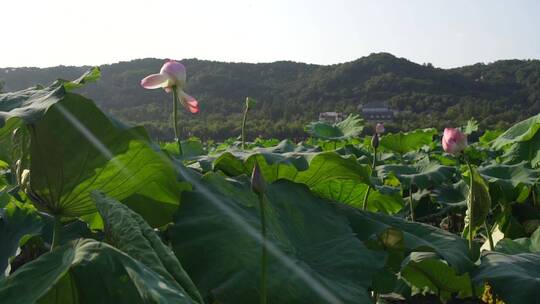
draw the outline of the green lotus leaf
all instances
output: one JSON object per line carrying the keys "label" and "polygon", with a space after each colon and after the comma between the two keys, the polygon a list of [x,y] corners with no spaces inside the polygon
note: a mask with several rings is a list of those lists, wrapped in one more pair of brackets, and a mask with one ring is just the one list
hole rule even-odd
{"label": "green lotus leaf", "polygon": [[46,88],[38,87],[31,88],[20,91],[0,94],[0,128],[4,127],[4,126],[9,119],[15,118],[19,118],[27,124],[34,123],[40,119],[50,107],[62,99],[65,95],[66,91],[60,82],[56,82],[56,83]]}
{"label": "green lotus leaf", "polygon": [[271,182],[281,179],[285,179],[306,185],[316,194],[324,198],[358,207],[362,207],[365,194],[369,184],[371,188],[368,203],[369,210],[380,211],[391,214],[398,212],[404,205],[400,190],[391,187],[375,186],[370,179],[370,168],[366,165],[359,164],[354,155],[342,156],[334,151],[324,152],[308,152],[303,147],[287,146],[282,145],[280,149],[276,147],[269,149],[257,149],[258,153],[235,153],[225,152],[214,161],[214,169],[219,170],[230,176],[237,176],[243,174],[251,174],[253,166],[257,162],[266,181]]}
{"label": "green lotus leaf", "polygon": [[313,122],[306,126],[306,131],[312,136],[318,138],[333,140],[345,140],[353,138],[359,136],[363,130],[363,119],[361,119],[359,115],[355,115],[351,114],[344,120],[340,122],[333,124],[322,122]]}
{"label": "green lotus leaf", "polygon": [[11,199],[5,208],[0,208],[0,277],[2,277],[8,265],[9,258],[14,256],[19,246],[20,240],[26,235],[36,234],[40,233],[44,223],[41,219],[32,205],[27,205],[19,203]]}
{"label": "green lotus leaf", "polygon": [[436,254],[431,252],[413,252],[404,260],[400,275],[405,281],[413,287],[413,293],[430,293],[438,295],[441,299],[446,300],[450,299],[453,294],[458,294],[462,297],[467,297],[472,295],[471,281],[468,272],[460,275]]}
{"label": "green lotus leaf", "polygon": [[[124,129],[111,122],[91,101],[73,93],[66,93],[63,99],[50,108],[40,121],[35,122],[31,127],[30,164],[31,179],[30,180],[31,196],[37,207],[51,214],[66,217],[77,217],[90,214],[97,211],[90,197],[90,190],[101,190],[116,199],[122,200],[154,184],[159,184],[158,189],[166,189],[175,199],[160,202],[161,207],[169,211],[169,218],[178,205],[181,188],[176,179],[176,172],[170,161],[159,152],[157,147],[152,146],[145,132],[139,128]],[[158,225],[162,225],[168,222],[168,218],[163,218]]]}
{"label": "green lotus leaf", "polygon": [[169,247],[165,246],[152,228],[146,223],[142,217],[130,209],[126,206],[115,200],[107,197],[102,193],[94,191],[92,197],[96,204],[98,211],[104,220],[106,239],[114,246],[147,266],[185,294],[189,295],[194,302],[203,303],[203,302],[197,289],[178,261]]}
{"label": "green lotus leaf", "polygon": [[465,240],[458,236],[430,225],[414,222],[410,222],[400,218],[379,213],[368,212],[357,209],[353,209],[345,205],[337,205],[339,210],[344,213],[350,223],[353,230],[361,240],[366,241],[382,235],[390,229],[401,231],[403,238],[403,250],[408,253],[413,251],[434,252],[444,259],[448,264],[460,273],[467,272],[472,268],[473,264],[469,258],[468,248]]}
{"label": "green lotus leaf", "polygon": [[495,294],[507,304],[533,303],[540,298],[540,254],[534,253],[523,253],[511,255],[496,252],[484,251],[482,256],[480,265],[473,275],[473,281],[478,285],[482,285],[487,282],[492,288]]}
{"label": "green lotus leaf", "polygon": [[531,117],[516,124],[511,127],[499,136],[493,143],[493,148],[499,149],[506,145],[521,142],[525,142],[533,139],[537,133],[538,129],[540,129],[540,113],[538,115]]}
{"label": "green lotus leaf", "polygon": [[0,280],[0,303],[114,303],[195,303],[184,293],[145,265],[108,244],[88,239],[81,239],[58,248],[24,265],[13,274]]}
{"label": "green lotus leaf", "polygon": [[393,134],[389,134],[382,137],[380,141],[380,146],[386,149],[400,154],[404,154],[410,151],[414,151],[420,149],[423,145],[428,145],[433,142],[433,136],[437,134],[437,130],[433,128],[427,129],[417,130],[405,133],[401,132]]}
{"label": "green lotus leaf", "polygon": [[507,164],[516,164],[525,161],[530,162],[531,166],[535,168],[539,167],[540,161],[540,132],[537,132],[533,137],[526,141],[518,142],[513,143],[507,146],[505,151],[501,159]]}
{"label": "green lotus leaf", "polygon": [[[385,263],[385,252],[377,253],[366,248],[351,229],[346,218],[335,213],[333,205],[313,195],[307,187],[283,179],[268,185],[264,199],[268,239],[279,251],[278,255],[274,249],[269,252],[267,285],[269,303],[289,303],[370,302],[367,290],[372,281],[372,277]],[[259,297],[260,257],[260,243],[256,240],[260,232],[259,203],[256,195],[251,192],[249,183],[235,179],[227,179],[217,173],[207,173],[200,181],[190,180],[194,185],[195,191],[184,194],[184,200],[176,216],[174,225],[169,230],[168,237],[177,256],[208,302],[231,303],[256,303]],[[284,264],[284,259],[290,262]]]}
{"label": "green lotus leaf", "polygon": [[503,131],[499,130],[486,130],[483,135],[479,137],[479,141],[482,145],[487,146],[489,145],[503,133]]}
{"label": "green lotus leaf", "polygon": [[466,125],[463,128],[463,132],[468,135],[472,134],[474,132],[478,131],[479,127],[478,122],[476,119],[472,118],[468,120]]}
{"label": "green lotus leaf", "polygon": [[64,98],[66,91],[82,86],[86,83],[97,80],[100,76],[99,68],[95,67],[88,71],[78,79],[73,81],[60,80],[47,87],[38,86],[19,91],[0,94],[0,129],[4,126],[8,119],[15,117],[21,119],[24,123],[29,124],[39,121],[49,108]]}
{"label": "green lotus leaf", "polygon": [[468,186],[464,180],[460,180],[459,182],[452,184],[443,184],[435,187],[431,194],[431,195],[436,201],[444,206],[453,207],[466,207],[467,202],[468,190]]}
{"label": "green lotus leaf", "polygon": [[421,189],[427,189],[441,184],[445,181],[450,179],[455,173],[455,167],[443,166],[439,164],[425,160],[424,160],[412,165],[390,164],[377,167],[378,174],[384,178],[386,178],[391,174],[395,175],[400,181],[404,185],[409,189],[412,184]]}
{"label": "green lotus leaf", "polygon": [[529,195],[531,187],[535,185],[540,177],[540,174],[538,170],[527,168],[527,162],[522,162],[514,165],[507,165],[499,164],[491,165],[479,168],[478,170],[484,179],[488,182],[491,196],[500,201],[510,202],[513,201],[523,202]]}
{"label": "green lotus leaf", "polygon": [[532,253],[540,253],[540,228],[537,228],[530,238],[525,238],[511,239],[505,238],[501,240],[497,243],[495,247],[495,251],[507,254]]}
{"label": "green lotus leaf", "polygon": [[99,67],[92,67],[86,72],[78,78],[75,80],[70,81],[66,80],[59,80],[63,85],[66,90],[69,91],[80,88],[84,86],[89,83],[97,81],[101,76],[101,72]]}

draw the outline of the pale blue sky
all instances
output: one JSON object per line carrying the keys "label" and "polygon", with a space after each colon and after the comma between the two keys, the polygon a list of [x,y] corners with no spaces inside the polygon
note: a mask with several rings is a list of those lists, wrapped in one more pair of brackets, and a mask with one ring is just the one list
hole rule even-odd
{"label": "pale blue sky", "polygon": [[419,63],[430,62],[439,67],[452,67],[511,58],[527,59],[540,57],[540,1],[517,0],[513,1],[437,0],[370,1],[336,0],[332,1],[308,0],[175,0],[95,0],[91,1],[55,0],[5,0],[0,5],[0,67],[101,64],[147,57],[174,58],[196,58],[222,61],[265,62],[289,60],[321,64],[330,64],[350,61],[374,52],[387,52]]}

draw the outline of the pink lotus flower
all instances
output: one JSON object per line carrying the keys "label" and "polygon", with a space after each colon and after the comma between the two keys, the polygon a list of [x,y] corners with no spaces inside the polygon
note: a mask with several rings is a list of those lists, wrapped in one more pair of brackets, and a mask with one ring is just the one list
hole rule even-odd
{"label": "pink lotus flower", "polygon": [[377,123],[375,128],[375,132],[380,135],[380,134],[384,133],[385,129],[383,124],[381,123]]}
{"label": "pink lotus flower", "polygon": [[452,154],[458,154],[466,148],[467,144],[467,135],[463,133],[459,129],[453,128],[445,128],[442,140],[442,145],[445,152]]}
{"label": "pink lotus flower", "polygon": [[147,89],[153,89],[162,88],[167,92],[171,92],[175,86],[180,102],[192,113],[199,113],[199,108],[198,101],[193,97],[187,94],[182,90],[186,82],[186,71],[184,65],[173,60],[168,60],[162,67],[159,74],[153,74],[148,76],[141,80],[141,86]]}

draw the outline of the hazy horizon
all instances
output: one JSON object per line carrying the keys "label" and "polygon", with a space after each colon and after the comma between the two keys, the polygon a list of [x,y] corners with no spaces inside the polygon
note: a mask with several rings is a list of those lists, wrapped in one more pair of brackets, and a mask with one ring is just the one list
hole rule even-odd
{"label": "hazy horizon", "polygon": [[25,2],[10,1],[3,4],[4,17],[0,20],[1,39],[8,47],[4,48],[0,60],[0,67],[38,67],[99,65],[144,58],[195,58],[215,61],[257,63],[289,61],[326,65],[348,62],[373,53],[386,52],[420,64],[430,63],[437,67],[450,68],[507,59],[540,59],[540,39],[535,38],[539,35],[540,19],[535,16],[540,10],[540,2],[530,0],[508,1],[429,1],[425,0],[397,1],[365,1],[341,0],[332,2],[300,0],[296,1],[277,0],[271,1],[238,0],[226,2],[206,0],[196,1],[174,1],[170,0],[118,2],[99,0],[90,3],[62,0],[48,2],[32,0]]}
{"label": "hazy horizon", "polygon": [[[262,62],[231,61],[223,61],[204,58],[173,58],[176,60],[194,60],[215,62],[232,63],[261,64],[265,64],[279,62],[292,62],[302,64],[310,64],[324,66],[328,66],[350,62],[369,56],[373,54],[387,53],[388,52],[376,52],[347,61],[339,62],[335,63],[323,64],[311,63],[286,59]],[[169,58],[146,57],[144,58],[136,58],[112,62],[97,64],[89,64],[67,65],[63,64],[48,66],[0,66],[0,69],[7,69],[14,68],[12,69],[25,68],[34,68],[43,69],[59,67],[87,67],[109,65],[117,64],[125,62],[133,62],[131,61],[150,59],[165,60]],[[487,64],[493,63],[497,61],[512,60],[520,60],[524,61],[531,60],[540,60],[540,58],[502,58],[494,61],[486,62],[476,62],[460,66],[450,67],[440,67],[433,65],[437,68],[446,69],[450,69],[473,65],[478,63]],[[389,53],[390,54],[397,58],[402,58],[419,65],[425,64],[428,62],[417,62],[408,58],[399,56],[395,54]]]}

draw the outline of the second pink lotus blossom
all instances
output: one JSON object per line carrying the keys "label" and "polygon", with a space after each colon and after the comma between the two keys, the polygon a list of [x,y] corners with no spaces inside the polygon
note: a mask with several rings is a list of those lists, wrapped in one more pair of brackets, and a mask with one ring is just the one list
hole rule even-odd
{"label": "second pink lotus blossom", "polygon": [[458,129],[454,128],[445,128],[442,140],[442,145],[445,152],[452,154],[457,154],[464,150],[467,146],[467,135],[462,132]]}

